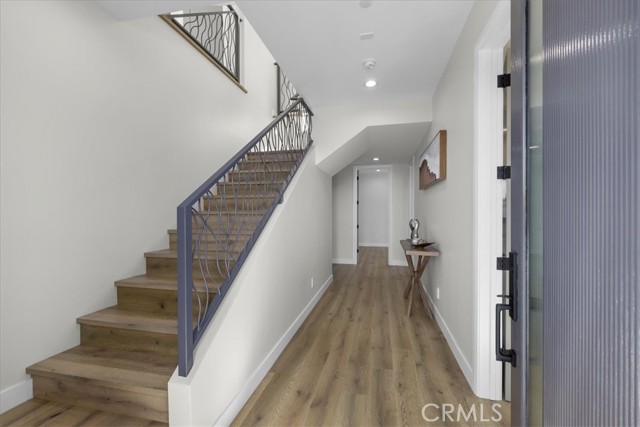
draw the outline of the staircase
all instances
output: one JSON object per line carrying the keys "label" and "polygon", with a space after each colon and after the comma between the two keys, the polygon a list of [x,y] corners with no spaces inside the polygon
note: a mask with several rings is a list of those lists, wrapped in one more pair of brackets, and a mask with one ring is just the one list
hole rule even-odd
{"label": "staircase", "polygon": [[[177,230],[169,230],[169,249],[145,253],[147,274],[116,281],[117,305],[77,318],[80,328],[80,345],[28,367],[27,372],[32,376],[34,399],[0,416],[0,425],[99,425],[95,418],[97,413],[113,425],[148,425],[168,422],[168,382],[177,365],[178,338],[177,333]],[[228,278],[224,269],[218,267],[225,261],[227,270],[233,266],[233,261],[245,248],[263,217],[295,171],[306,151],[298,149],[246,154],[217,186],[217,192],[202,199],[202,205],[212,213],[205,220],[212,233],[226,238],[206,240],[206,264],[221,283]],[[214,300],[215,290],[202,278],[200,265],[194,260],[192,268],[193,280],[193,325],[197,324],[202,311],[200,307]],[[105,413],[114,415],[105,418]],[[77,418],[73,423],[68,419]]]}

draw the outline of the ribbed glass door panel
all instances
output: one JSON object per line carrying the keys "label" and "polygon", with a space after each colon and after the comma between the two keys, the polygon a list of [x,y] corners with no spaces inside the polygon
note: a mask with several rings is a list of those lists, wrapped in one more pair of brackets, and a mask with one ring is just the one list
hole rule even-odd
{"label": "ribbed glass door panel", "polygon": [[543,11],[544,30],[543,187],[544,344],[543,405],[545,425],[586,425],[640,426],[640,260],[639,242],[640,226],[640,133],[639,86],[640,64],[640,0],[545,0]]}

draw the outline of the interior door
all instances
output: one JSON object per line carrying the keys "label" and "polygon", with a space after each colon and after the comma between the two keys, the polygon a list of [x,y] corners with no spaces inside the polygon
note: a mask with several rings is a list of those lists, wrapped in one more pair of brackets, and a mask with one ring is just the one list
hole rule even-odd
{"label": "interior door", "polygon": [[[360,171],[358,168],[356,171],[356,243],[355,241],[356,247],[356,252],[357,258],[359,258],[359,253],[360,231]],[[356,263],[358,263],[359,259],[356,259]]]}

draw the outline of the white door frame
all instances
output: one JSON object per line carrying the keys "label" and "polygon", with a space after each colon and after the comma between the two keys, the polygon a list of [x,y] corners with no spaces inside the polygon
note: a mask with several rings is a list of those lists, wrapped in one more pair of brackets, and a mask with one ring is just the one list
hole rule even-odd
{"label": "white door frame", "polygon": [[510,2],[502,1],[497,6],[476,44],[474,51],[474,138],[473,147],[474,189],[473,260],[475,305],[474,362],[474,393],[480,397],[496,400],[502,400],[502,366],[495,358],[495,304],[502,301],[495,297],[502,292],[502,274],[496,270],[496,258],[502,255],[502,188],[496,177],[496,167],[502,164],[503,118],[503,92],[497,88],[497,75],[503,74],[503,49],[510,39]]}
{"label": "white door frame", "polygon": [[[358,264],[358,256],[357,252],[358,248],[358,232],[357,228],[358,222],[358,210],[357,201],[358,194],[357,186],[358,184],[357,179],[359,170],[370,169],[386,169],[386,173],[388,174],[388,222],[388,239],[391,240],[391,211],[392,189],[391,181],[392,171],[392,165],[388,164],[383,164],[379,165],[371,165],[353,166],[353,199],[352,203],[353,209],[353,217],[352,221],[353,229],[352,246],[353,244],[352,255],[353,263]],[[388,246],[391,244],[388,241]]]}

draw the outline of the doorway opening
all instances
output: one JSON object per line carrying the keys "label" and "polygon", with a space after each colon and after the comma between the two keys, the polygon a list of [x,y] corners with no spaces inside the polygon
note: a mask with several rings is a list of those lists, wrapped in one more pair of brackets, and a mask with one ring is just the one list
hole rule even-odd
{"label": "doorway opening", "polygon": [[382,165],[377,166],[360,166],[354,168],[354,252],[354,258],[360,263],[360,247],[388,247],[390,238],[390,203],[391,197],[390,190],[390,168]]}

